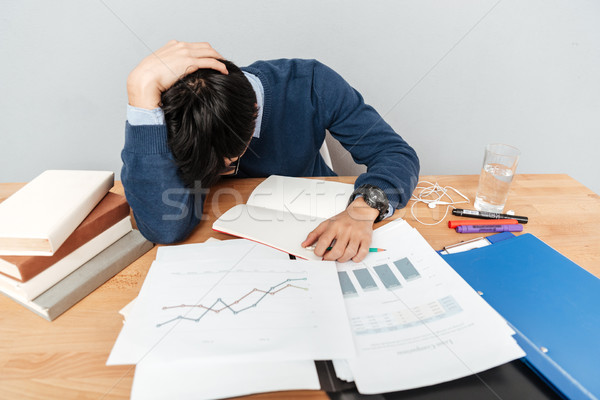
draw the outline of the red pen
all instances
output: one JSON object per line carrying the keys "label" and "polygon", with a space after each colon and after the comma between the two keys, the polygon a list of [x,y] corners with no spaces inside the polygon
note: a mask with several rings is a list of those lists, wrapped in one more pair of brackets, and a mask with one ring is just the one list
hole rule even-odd
{"label": "red pen", "polygon": [[448,222],[448,228],[455,228],[462,225],[501,225],[518,224],[519,222],[515,219],[496,219],[492,220],[488,219],[484,220],[479,220],[474,219],[470,220],[456,220]]}

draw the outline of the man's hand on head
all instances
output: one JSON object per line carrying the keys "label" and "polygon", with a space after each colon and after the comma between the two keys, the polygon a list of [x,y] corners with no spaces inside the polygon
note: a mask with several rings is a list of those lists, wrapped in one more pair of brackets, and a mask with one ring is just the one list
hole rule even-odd
{"label": "man's hand on head", "polygon": [[[344,211],[339,214],[320,224],[316,229],[309,233],[306,239],[301,245],[304,247],[315,245],[315,254],[329,261],[347,262],[351,259],[355,262],[359,262],[363,260],[368,253],[372,238],[373,226],[374,221],[379,216],[379,211],[368,206],[365,202],[362,197],[357,197]],[[332,246],[332,250],[326,251],[329,246]]]}
{"label": "man's hand on head", "polygon": [[228,73],[224,64],[218,60],[224,58],[207,43],[202,42],[196,43],[179,42],[172,39],[164,46],[142,60],[138,66],[130,73],[127,81],[128,99],[131,106],[147,109],[153,109],[159,107],[162,92],[168,89],[180,78],[201,68],[208,68],[216,70],[224,74]]}

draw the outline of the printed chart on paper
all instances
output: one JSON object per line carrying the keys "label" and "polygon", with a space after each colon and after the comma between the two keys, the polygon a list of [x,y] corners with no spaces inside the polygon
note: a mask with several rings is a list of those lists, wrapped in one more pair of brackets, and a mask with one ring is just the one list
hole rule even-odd
{"label": "printed chart on paper", "polygon": [[174,263],[163,261],[154,263],[130,317],[119,338],[111,355],[111,362],[133,362],[149,352],[159,359],[168,360],[180,357],[196,356],[215,361],[270,360],[316,359],[345,354],[352,355],[353,346],[334,263],[261,260],[250,260],[240,263],[230,262],[227,266],[221,261],[205,261],[187,260]]}

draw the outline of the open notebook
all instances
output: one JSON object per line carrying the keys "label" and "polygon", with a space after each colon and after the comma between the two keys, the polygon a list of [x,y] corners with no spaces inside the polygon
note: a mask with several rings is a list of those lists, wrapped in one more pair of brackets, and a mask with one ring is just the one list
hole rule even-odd
{"label": "open notebook", "polygon": [[354,189],[354,185],[313,179],[286,177],[273,175],[261,183],[251,194],[247,203],[235,206],[222,215],[213,225],[213,230],[252,240],[275,248],[305,259],[316,260],[321,259],[312,252],[301,247],[301,243],[306,239],[307,235],[321,223],[341,212],[346,208],[348,200]]}

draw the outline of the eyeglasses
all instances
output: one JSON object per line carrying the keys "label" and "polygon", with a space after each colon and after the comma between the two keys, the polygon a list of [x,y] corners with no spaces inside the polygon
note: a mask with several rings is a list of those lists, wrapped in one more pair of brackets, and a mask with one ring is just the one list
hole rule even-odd
{"label": "eyeglasses", "polygon": [[241,157],[238,157],[237,159],[229,164],[221,174],[221,175],[234,176],[238,174],[240,162]]}

